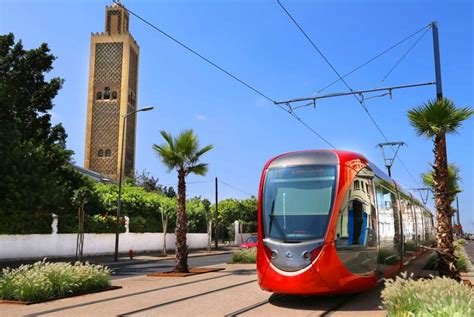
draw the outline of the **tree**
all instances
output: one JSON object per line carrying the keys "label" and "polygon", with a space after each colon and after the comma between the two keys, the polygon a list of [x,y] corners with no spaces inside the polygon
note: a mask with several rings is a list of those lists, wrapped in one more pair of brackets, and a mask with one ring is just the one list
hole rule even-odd
{"label": "tree", "polygon": [[147,192],[151,192],[158,191],[160,190],[160,186],[158,185],[159,179],[154,177],[148,172],[145,170],[143,170],[142,173],[137,176],[136,177],[135,181],[137,186],[143,187]]}
{"label": "tree", "polygon": [[41,44],[37,49],[25,50],[21,41],[16,43],[12,33],[0,36],[0,178],[0,218],[12,219],[14,215],[19,219],[30,218],[29,225],[25,233],[37,233],[43,218],[47,221],[45,230],[50,230],[50,213],[54,212],[60,214],[72,211],[71,199],[73,190],[84,185],[84,178],[70,167],[72,151],[66,149],[67,134],[61,124],[52,125],[50,112],[54,106],[52,100],[58,93],[63,83],[63,79],[55,77],[45,81],[45,74],[51,71],[54,58],[46,44]]}
{"label": "tree", "polygon": [[176,199],[165,196],[159,196],[160,198],[160,205],[159,209],[161,214],[162,223],[163,237],[163,255],[167,257],[167,247],[166,240],[168,228],[169,218],[175,216],[176,212],[176,203],[177,205]]}
{"label": "tree", "polygon": [[256,222],[257,220],[257,200],[256,198],[252,196],[253,197],[241,200],[241,204],[243,209],[242,216],[242,220],[246,222]]}
{"label": "tree", "polygon": [[200,197],[194,197],[187,200],[186,204],[187,224],[188,232],[204,232],[206,229],[206,207],[203,203]]}
{"label": "tree", "polygon": [[[463,192],[459,186],[459,181],[461,180],[460,171],[458,167],[454,164],[448,164],[448,193],[449,205],[451,209],[451,215],[458,211],[452,207],[452,204],[456,198],[457,194]],[[430,188],[434,192],[434,178],[433,171],[421,174],[424,185]]]}
{"label": "tree", "polygon": [[436,217],[437,223],[437,250],[439,261],[438,270],[441,276],[447,276],[459,280],[460,276],[459,272],[456,267],[455,262],[453,243],[453,233],[451,223],[451,219],[452,211],[450,206],[449,193],[448,163],[447,158],[446,135],[456,133],[463,121],[469,118],[474,112],[471,107],[457,108],[452,101],[446,98],[430,101],[409,111],[408,116],[411,124],[418,135],[427,137],[433,139],[434,145],[433,183],[434,187],[435,204],[437,213]]}
{"label": "tree", "polygon": [[165,195],[170,198],[176,198],[177,196],[177,195],[173,187],[171,186],[164,186],[161,188],[161,192]]}
{"label": "tree", "polygon": [[211,241],[212,223],[211,204],[211,202],[206,198],[202,200],[202,204],[204,205],[204,210],[206,218],[206,228],[208,236],[208,241],[207,252],[210,253],[211,251]]}
{"label": "tree", "polygon": [[[450,206],[455,201],[456,195],[462,192],[461,188],[459,186],[459,181],[461,180],[460,171],[458,167],[454,164],[448,164],[448,194]],[[421,174],[424,185],[430,188],[434,191],[435,186],[434,177],[433,171],[432,171]]]}
{"label": "tree", "polygon": [[83,254],[84,236],[84,224],[85,220],[84,207],[88,202],[91,198],[92,194],[91,190],[87,187],[82,187],[74,191],[74,194],[72,198],[72,202],[78,209],[78,232],[76,242],[76,257],[80,261],[82,261]]}
{"label": "tree", "polygon": [[[236,220],[240,220],[239,224],[240,224],[239,230],[242,232],[242,223],[241,221],[243,217],[243,206],[239,200],[232,198],[228,198],[230,199],[225,199],[219,202],[219,222],[227,229],[230,234],[229,230],[234,230],[234,223]],[[241,241],[243,240],[242,235],[240,235]]]}
{"label": "tree", "polygon": [[183,273],[189,272],[187,261],[187,250],[186,237],[187,231],[186,208],[186,176],[193,174],[204,176],[207,172],[208,168],[208,164],[204,163],[199,163],[201,156],[212,149],[214,145],[208,145],[200,149],[198,139],[191,129],[182,132],[175,138],[165,131],[161,131],[161,135],[165,139],[166,143],[160,145],[154,144],[153,147],[161,161],[168,167],[169,171],[176,170],[178,174],[178,191],[176,233],[176,265],[173,271]]}

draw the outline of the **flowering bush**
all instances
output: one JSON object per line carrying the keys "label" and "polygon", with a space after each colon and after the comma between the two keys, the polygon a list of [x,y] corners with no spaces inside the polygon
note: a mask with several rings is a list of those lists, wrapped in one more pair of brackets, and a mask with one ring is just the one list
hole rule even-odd
{"label": "flowering bush", "polygon": [[460,245],[462,246],[467,244],[467,241],[464,239],[459,239],[455,241],[454,242],[455,245]]}
{"label": "flowering bush", "polygon": [[3,274],[0,278],[0,299],[28,301],[32,302],[37,301],[42,301],[67,295],[89,292],[105,289],[110,287],[110,272],[108,268],[98,265],[92,265],[88,263],[83,264],[79,262],[73,264],[61,262],[55,263],[41,261],[30,265],[23,265],[16,269],[4,269]]}
{"label": "flowering bush", "polygon": [[232,260],[232,262],[237,263],[256,263],[256,255],[257,249],[258,248],[254,247],[252,248],[239,250],[233,253]]}
{"label": "flowering bush", "polygon": [[473,297],[474,293],[472,289],[454,280],[444,277],[442,278],[438,277],[430,279],[425,279],[413,280],[412,275],[408,276],[404,272],[401,277],[396,277],[396,279],[390,279],[385,281],[385,288],[382,292],[382,302],[384,307],[388,312],[389,316],[444,316],[448,317],[453,316],[473,316],[474,312],[474,302]]}

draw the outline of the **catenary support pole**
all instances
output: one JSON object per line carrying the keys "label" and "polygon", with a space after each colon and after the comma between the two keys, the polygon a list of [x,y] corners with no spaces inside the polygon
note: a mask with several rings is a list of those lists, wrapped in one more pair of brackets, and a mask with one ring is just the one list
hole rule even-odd
{"label": "catenary support pole", "polygon": [[440,57],[439,47],[438,26],[437,21],[433,21],[432,24],[433,43],[434,55],[435,70],[436,84],[436,96],[438,100],[443,99],[442,86],[441,72]]}
{"label": "catenary support pole", "polygon": [[458,195],[456,195],[456,206],[457,222],[458,226],[460,226],[460,228],[461,228],[459,233],[462,234],[463,234],[463,232],[460,220],[459,206]]}
{"label": "catenary support pole", "polygon": [[219,178],[215,177],[215,216],[214,214],[215,222],[215,226],[214,224],[215,230],[215,247],[217,250],[218,246],[218,179]]}

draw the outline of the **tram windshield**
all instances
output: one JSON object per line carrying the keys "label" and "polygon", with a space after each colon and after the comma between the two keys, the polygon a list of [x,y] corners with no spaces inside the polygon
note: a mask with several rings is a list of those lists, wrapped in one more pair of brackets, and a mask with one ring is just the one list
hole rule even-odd
{"label": "tram windshield", "polygon": [[336,166],[310,166],[304,166],[273,168],[268,170],[266,178],[263,196],[263,214],[265,233],[265,237],[294,243],[307,240],[323,238],[325,234],[328,223],[335,190],[336,178]]}

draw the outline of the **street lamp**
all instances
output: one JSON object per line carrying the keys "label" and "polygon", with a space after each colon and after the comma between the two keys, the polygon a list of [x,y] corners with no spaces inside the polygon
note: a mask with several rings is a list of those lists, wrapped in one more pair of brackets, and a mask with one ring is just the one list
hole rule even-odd
{"label": "street lamp", "polygon": [[122,187],[123,169],[124,153],[124,148],[126,129],[126,125],[127,121],[126,120],[129,116],[139,112],[141,112],[153,110],[154,107],[145,107],[122,115],[123,120],[122,139],[120,155],[120,160],[119,181],[118,204],[117,204],[116,227],[115,247],[114,260],[116,262],[118,261],[119,235],[120,219],[121,213],[121,207],[122,203],[121,198]]}

